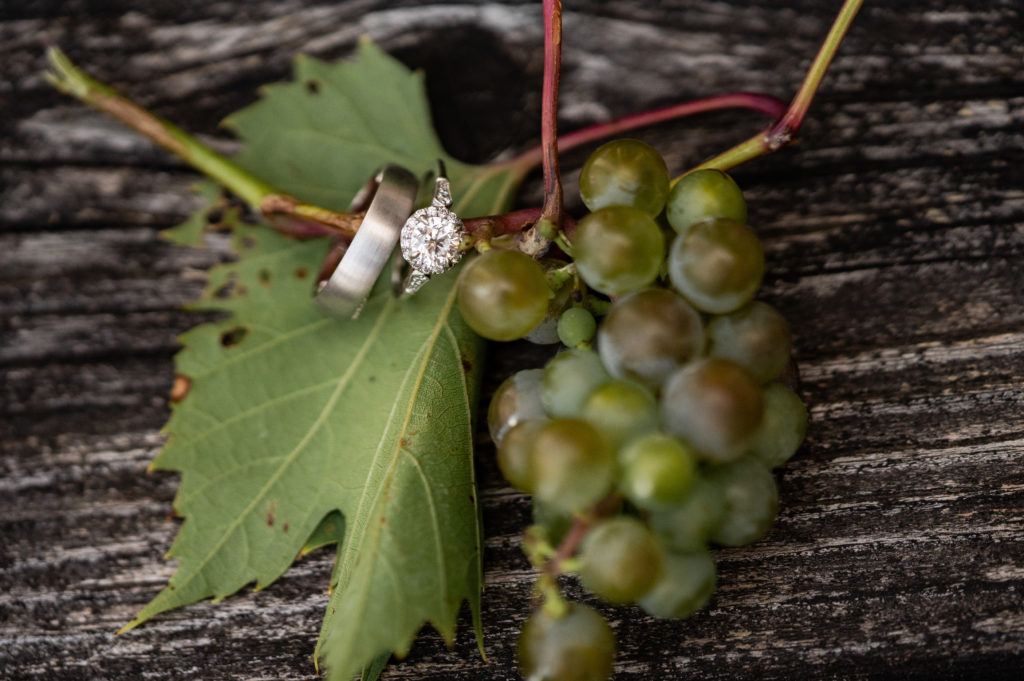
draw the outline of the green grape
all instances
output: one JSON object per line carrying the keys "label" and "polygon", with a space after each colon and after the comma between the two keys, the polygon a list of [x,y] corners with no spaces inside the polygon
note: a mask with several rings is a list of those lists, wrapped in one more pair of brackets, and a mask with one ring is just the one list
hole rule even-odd
{"label": "green grape", "polygon": [[597,340],[599,354],[609,373],[618,378],[636,381],[656,392],[672,372],[698,356],[703,350],[705,342],[703,324],[699,314],[679,296],[667,289],[651,288],[625,297],[615,303],[599,328]]}
{"label": "green grape", "polygon": [[640,289],[652,283],[658,275],[665,253],[665,245],[661,230],[653,218],[638,209],[624,206],[610,206],[589,214],[580,221],[573,240],[573,255],[580,275],[586,284],[598,291],[611,295],[623,295]]}
{"label": "green grape", "polygon": [[672,285],[699,310],[715,314],[723,314],[737,309],[752,298],[760,285],[764,272],[764,252],[756,235],[748,225],[730,219],[716,218],[697,223],[675,238],[671,248],[668,261],[668,272]]}
{"label": "green grape", "polygon": [[714,169],[703,169],[686,174],[674,184],[669,194],[666,209],[666,217],[674,229],[681,234],[694,224],[709,218],[725,217],[745,224],[747,218],[746,203],[739,188],[731,177],[722,171]]}
{"label": "green grape", "polygon": [[496,390],[489,405],[487,418],[490,435],[496,446],[500,444],[505,434],[521,420],[544,417],[545,413],[541,397],[541,382],[543,369],[530,369],[517,372],[502,382]]}
{"label": "green grape", "polygon": [[561,353],[548,362],[543,371],[541,397],[544,406],[550,416],[579,416],[586,399],[594,389],[606,382],[609,378],[598,355],[592,351],[584,349],[571,349]]}
{"label": "green grape", "polygon": [[669,551],[683,553],[704,550],[712,534],[718,527],[724,515],[724,501],[721,489],[703,476],[699,476],[682,502],[673,507],[653,511],[649,517],[651,528]]}
{"label": "green grape", "polygon": [[653,587],[638,603],[647,613],[660,618],[683,618],[695,613],[708,603],[716,585],[716,576],[714,560],[706,549],[698,552],[679,554],[666,554],[663,563],[662,576]]}
{"label": "green grape", "polygon": [[712,319],[707,327],[709,344],[708,355],[729,359],[743,366],[763,384],[778,377],[789,362],[791,351],[791,334],[789,325],[785,319],[775,308],[761,301],[754,301],[731,313]]}
{"label": "green grape", "polygon": [[794,455],[805,437],[808,418],[807,409],[795,392],[786,386],[778,383],[773,383],[765,388],[763,395],[765,411],[763,421],[756,434],[750,449],[751,454],[772,468],[782,465]]}
{"label": "green grape", "polygon": [[597,324],[592,314],[586,309],[579,307],[572,307],[563,312],[557,323],[557,335],[564,345],[571,348],[591,340],[596,332]]}
{"label": "green grape", "polygon": [[764,536],[771,527],[778,509],[778,492],[772,472],[762,463],[751,457],[745,457],[729,464],[714,468],[708,474],[710,480],[721,488],[724,502],[723,520],[711,537],[712,542],[726,546],[740,546],[755,542]]}
{"label": "green grape", "polygon": [[645,388],[635,383],[619,380],[611,380],[596,388],[585,401],[580,416],[596,428],[613,448],[617,449],[632,438],[657,429],[659,425],[658,404],[653,395]]}
{"label": "green grape", "polygon": [[518,639],[517,652],[519,667],[522,677],[528,681],[608,681],[612,675],[615,652],[615,639],[612,630],[602,615],[592,608],[581,603],[569,603],[567,612],[557,616],[542,608],[533,613],[524,624]]}
{"label": "green grape", "polygon": [[581,170],[579,181],[581,198],[591,212],[609,206],[629,206],[640,210],[653,217],[661,212],[669,192],[669,174],[665,162],[655,149],[642,141],[631,139],[619,139],[606,143],[592,153]]}
{"label": "green grape", "polygon": [[584,587],[607,602],[621,604],[632,602],[644,595],[654,584],[661,572],[661,551],[652,533],[640,520],[629,516],[619,516],[596,523],[588,532],[581,546],[579,575]]}
{"label": "green grape", "polygon": [[728,462],[741,456],[751,443],[763,416],[762,390],[754,378],[744,369],[731,361],[717,358],[702,358],[679,370],[667,380],[661,399],[661,411],[663,426],[671,433],[687,441],[701,457],[716,463]]}
{"label": "green grape", "polygon": [[658,433],[634,440],[623,451],[620,458],[623,468],[620,490],[637,506],[648,510],[669,507],[685,500],[697,475],[695,456],[689,448],[674,438]]}
{"label": "green grape", "polygon": [[579,512],[601,500],[609,490],[614,470],[613,452],[608,445],[594,428],[584,421],[570,418],[558,418],[547,423],[535,434],[530,451],[530,465],[533,475],[533,493],[535,497],[553,509],[565,512]]}
{"label": "green grape", "polygon": [[532,494],[535,486],[535,474],[533,469],[532,448],[535,439],[539,431],[549,421],[543,417],[523,420],[508,430],[497,448],[497,462],[502,473],[506,479],[512,486],[521,491]]}
{"label": "green grape", "polygon": [[475,258],[465,266],[460,274],[457,287],[457,300],[460,312],[468,325],[480,335],[491,340],[508,341],[523,337],[543,319],[548,309],[550,290],[542,267],[533,259],[520,251],[492,249]]}
{"label": "green grape", "polygon": [[[561,315],[572,303],[573,286],[570,278],[556,291],[549,298],[548,308],[543,319],[523,337],[528,341],[540,345],[554,344],[559,342],[558,325]],[[547,259],[539,262],[547,274],[555,269],[563,267],[567,264],[563,261]]]}

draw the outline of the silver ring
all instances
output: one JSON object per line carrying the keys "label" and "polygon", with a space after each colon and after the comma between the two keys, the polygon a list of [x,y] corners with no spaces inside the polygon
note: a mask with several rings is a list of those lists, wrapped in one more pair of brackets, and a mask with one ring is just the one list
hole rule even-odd
{"label": "silver ring", "polygon": [[452,200],[450,184],[446,176],[443,162],[438,160],[433,198],[430,206],[416,211],[408,219],[402,229],[400,242],[403,258],[412,266],[402,285],[405,294],[414,293],[429,280],[430,275],[443,273],[459,262],[464,254],[461,247],[466,231],[461,219],[451,210]]}
{"label": "silver ring", "polygon": [[412,211],[419,186],[417,178],[410,171],[395,165],[386,165],[376,176],[375,181],[357,195],[352,204],[366,201],[368,189],[372,193],[374,183],[376,188],[359,229],[337,266],[318,286],[314,299],[322,310],[333,316],[344,318],[357,318],[376,281],[393,253],[404,223]]}

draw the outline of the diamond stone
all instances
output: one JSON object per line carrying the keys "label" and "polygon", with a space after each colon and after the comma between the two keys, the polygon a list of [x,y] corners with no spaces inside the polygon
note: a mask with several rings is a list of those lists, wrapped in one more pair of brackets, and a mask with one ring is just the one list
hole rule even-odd
{"label": "diamond stone", "polygon": [[408,219],[403,228],[400,241],[403,256],[413,268],[427,274],[439,274],[448,270],[460,260],[462,253],[460,246],[465,233],[463,224],[453,211],[437,206],[432,206],[417,211]]}

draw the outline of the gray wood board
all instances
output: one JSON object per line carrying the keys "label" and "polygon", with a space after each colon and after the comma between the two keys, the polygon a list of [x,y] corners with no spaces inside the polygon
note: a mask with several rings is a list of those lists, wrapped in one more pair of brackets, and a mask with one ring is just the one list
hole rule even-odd
{"label": "gray wood board", "polygon": [[[798,145],[736,171],[769,256],[764,297],[791,319],[811,424],[806,446],[779,474],[783,510],[771,535],[751,548],[718,551],[719,589],[709,609],[684,622],[653,621],[634,608],[604,608],[620,640],[617,679],[983,679],[1021,678],[1024,619],[1024,53],[1020,2],[868,2],[827,78]],[[40,78],[44,42],[59,43],[79,62],[163,115],[231,150],[216,121],[255,99],[258,84],[286,78],[293,54],[345,57],[365,32],[409,65],[426,69],[438,129],[452,154],[476,162],[537,144],[542,40],[539,3],[267,2],[39,0],[0,4],[0,677],[7,679],[308,679],[330,568],[329,551],[304,558],[271,588],[171,612],[122,637],[111,634],[157,592],[174,567],[162,559],[179,525],[168,517],[177,476],[144,472],[160,445],[177,337],[198,320],[179,308],[199,292],[206,267],[227,257],[223,242],[202,251],[173,247],[156,236],[198,205],[188,190],[196,175],[152,145],[49,89]],[[562,130],[674,101],[737,89],[793,93],[839,2],[702,2],[567,2]],[[484,620],[488,661],[478,656],[466,616],[454,651],[427,629],[405,660],[388,668],[387,679],[515,679],[515,634],[528,609],[531,574],[517,544],[529,516],[528,500],[503,484],[484,441],[478,451],[486,536]],[[639,131],[677,171],[749,135],[764,122],[752,113],[721,113]],[[517,368],[541,365],[552,350],[518,343],[491,348],[486,390]],[[574,176],[587,151],[563,158],[571,210],[580,215]],[[541,183],[532,178],[521,205],[538,205]]]}

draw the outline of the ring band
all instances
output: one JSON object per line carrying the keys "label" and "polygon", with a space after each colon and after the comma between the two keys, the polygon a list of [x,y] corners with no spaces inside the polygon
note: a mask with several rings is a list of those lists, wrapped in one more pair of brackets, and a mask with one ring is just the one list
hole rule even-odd
{"label": "ring band", "polygon": [[[376,281],[391,257],[399,240],[402,227],[413,209],[419,185],[417,178],[410,171],[395,165],[387,165],[375,176],[376,191],[373,195],[360,227],[337,266],[318,286],[314,299],[325,313],[342,318],[354,318],[358,316]],[[366,198],[361,191],[354,201]]]}

